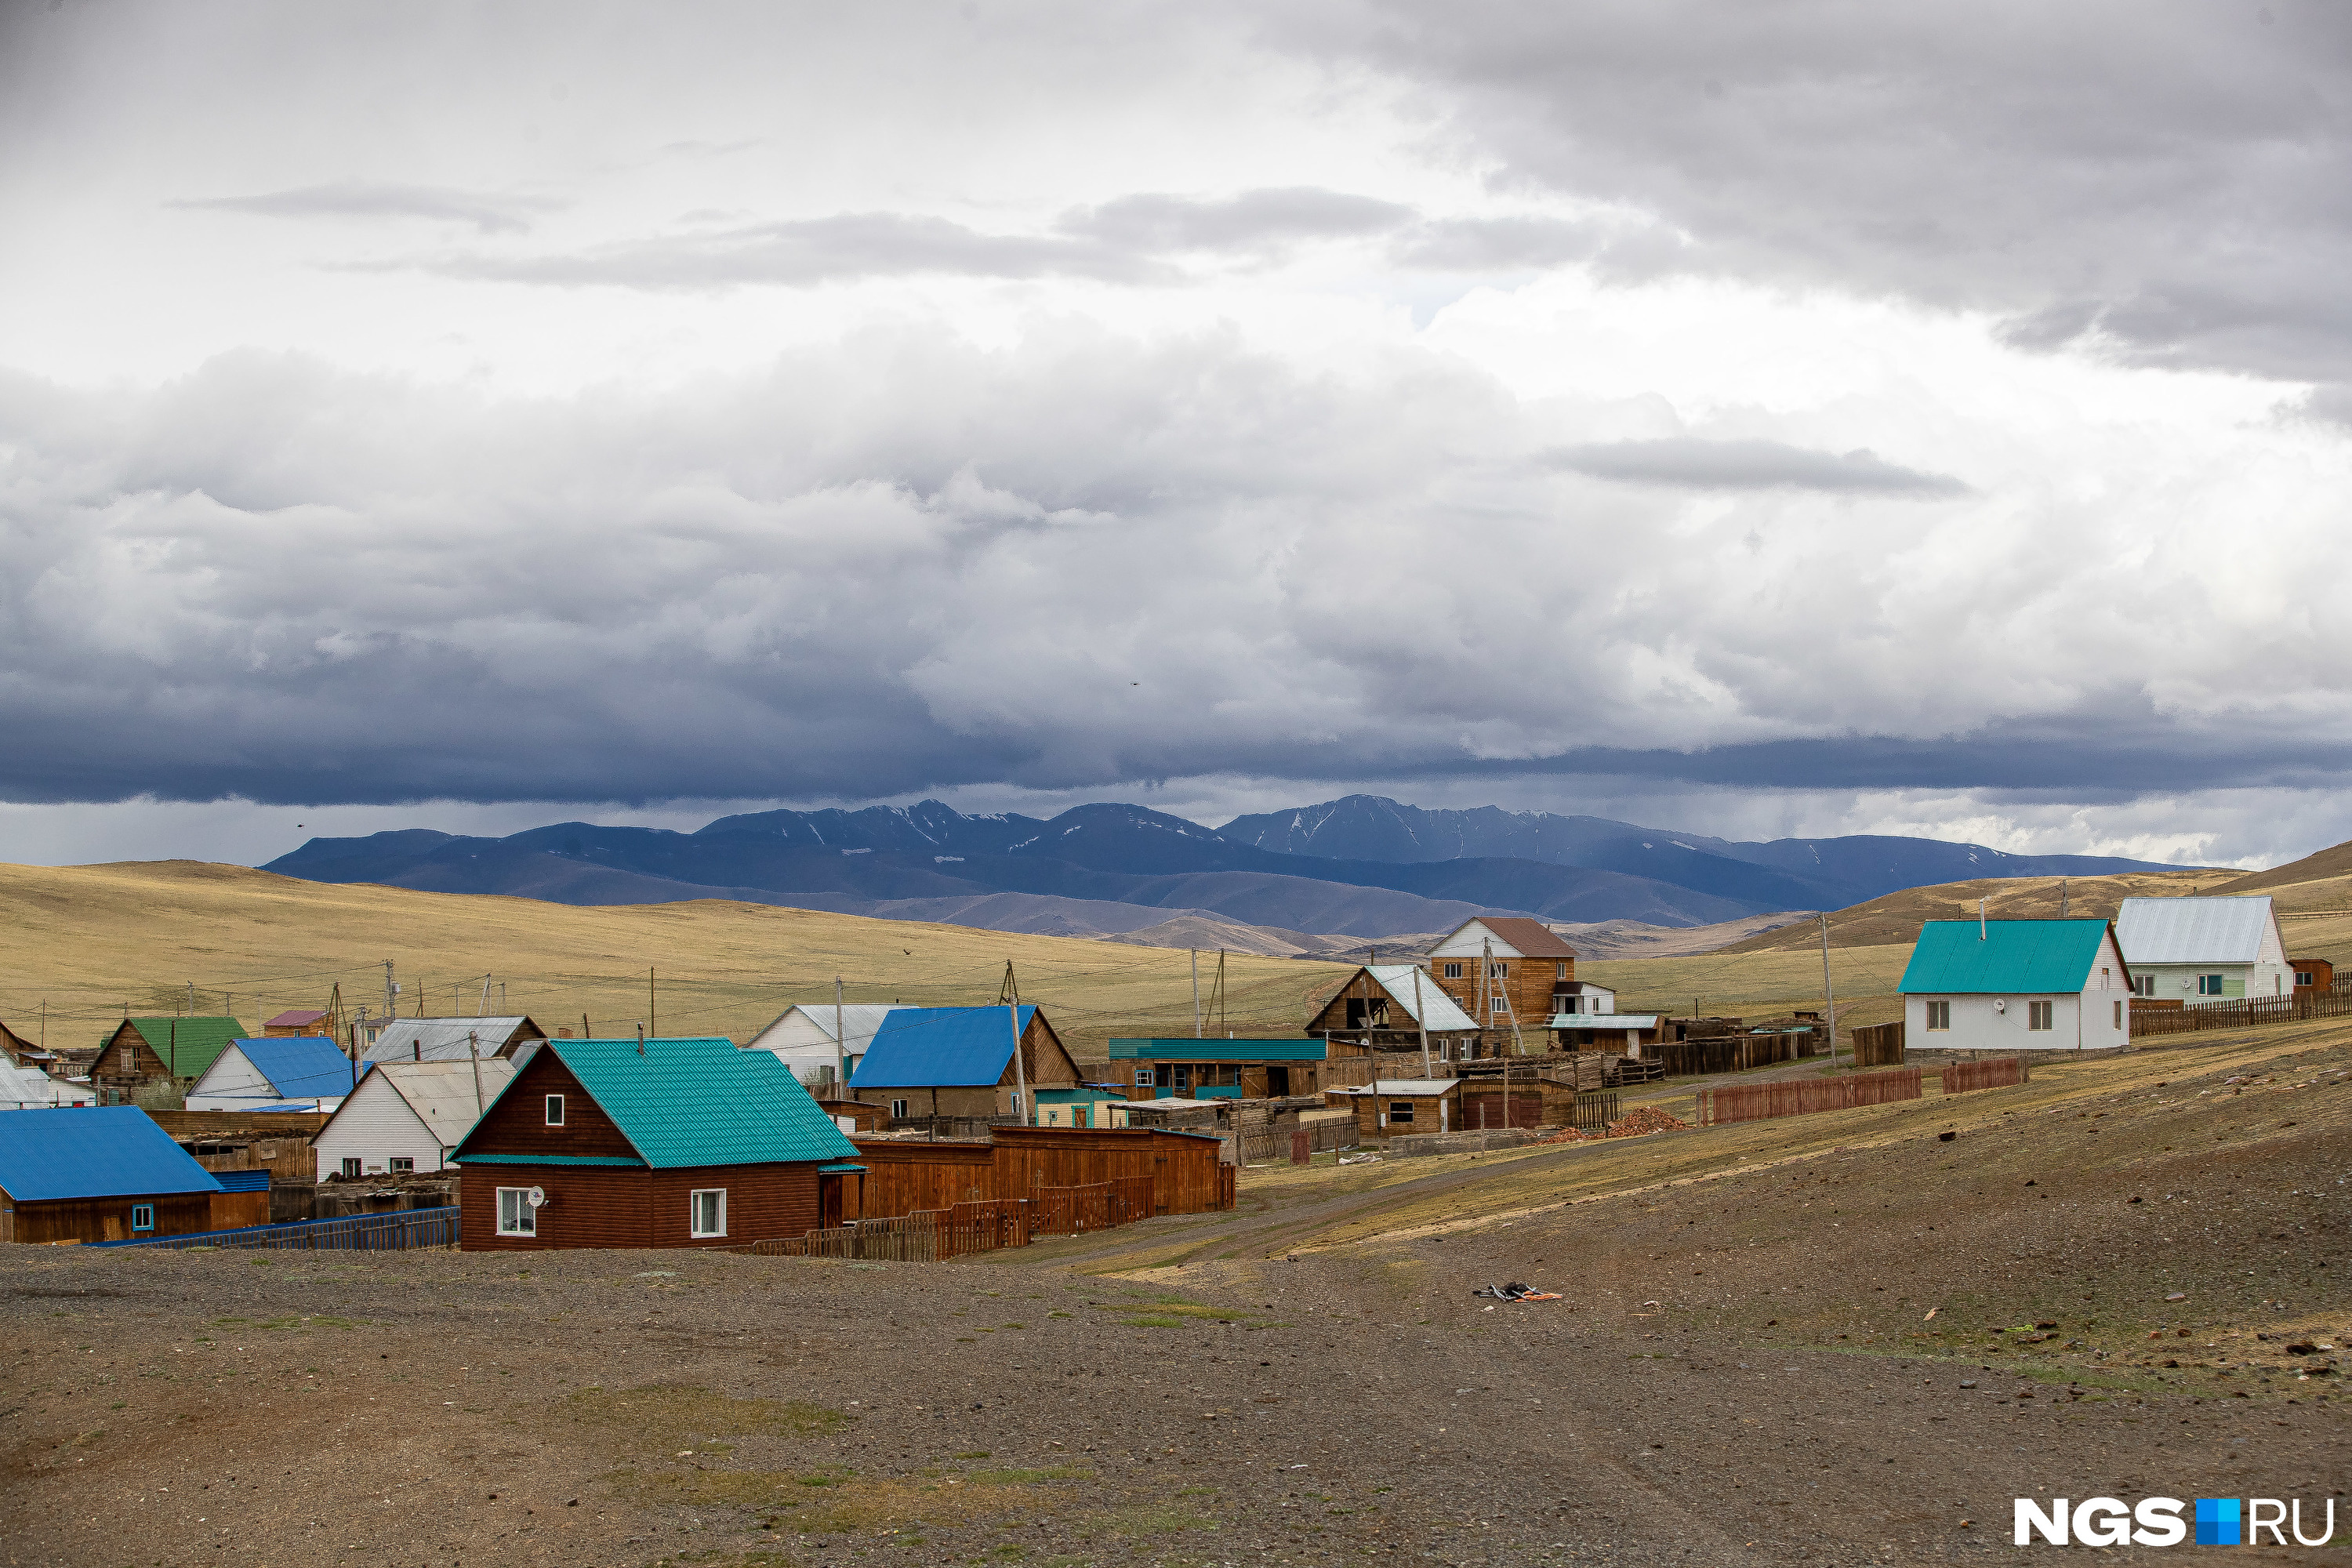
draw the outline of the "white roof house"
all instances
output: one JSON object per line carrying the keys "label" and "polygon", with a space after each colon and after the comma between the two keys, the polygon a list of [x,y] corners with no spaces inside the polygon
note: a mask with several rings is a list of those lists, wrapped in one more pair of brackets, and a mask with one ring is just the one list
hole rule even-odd
{"label": "white roof house", "polygon": [[52,1078],[35,1068],[16,1066],[0,1056],[0,1110],[36,1109],[97,1104],[99,1097],[95,1089],[87,1081],[78,1084]]}
{"label": "white roof house", "polygon": [[387,1062],[374,1065],[312,1141],[320,1173],[364,1176],[440,1171],[453,1150],[519,1069],[511,1059],[491,1057],[479,1061]]}
{"label": "white roof house", "polygon": [[467,1060],[476,1051],[484,1058],[511,1056],[516,1046],[547,1037],[528,1016],[491,1016],[396,1019],[385,1026],[361,1057],[363,1061],[412,1061]]}
{"label": "white roof house", "polygon": [[[1365,971],[1402,1008],[1408,1021],[1404,1027],[1425,1027],[1431,1034],[1475,1033],[1478,1026],[1435,982],[1422,966],[1408,964],[1379,964],[1367,966]],[[1415,1009],[1416,990],[1420,999],[1420,1010]],[[1413,976],[1419,973],[1418,986]]]}
{"label": "white roof house", "polygon": [[2197,1005],[2257,995],[2289,994],[2294,984],[2273,900],[2267,894],[2242,897],[2136,898],[2124,900],[2115,926],[2117,941],[2141,995]]}
{"label": "white roof house", "polygon": [[841,1039],[835,1037],[836,1005],[829,1002],[792,1005],[742,1046],[744,1049],[769,1049],[806,1086],[813,1087],[844,1078],[843,1068],[852,1076],[896,1005],[844,1004],[838,1008]]}

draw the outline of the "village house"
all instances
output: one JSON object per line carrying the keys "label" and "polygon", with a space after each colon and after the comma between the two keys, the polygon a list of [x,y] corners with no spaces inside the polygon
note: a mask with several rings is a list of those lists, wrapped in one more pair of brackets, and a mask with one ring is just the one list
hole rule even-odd
{"label": "village house", "polygon": [[1350,1036],[1357,1046],[1377,1051],[1416,1050],[1420,1046],[1423,1024],[1433,1058],[1452,1060],[1470,1054],[1479,1037],[1476,1023],[1422,964],[1373,964],[1359,968],[1307,1024],[1306,1032],[1329,1041]]}
{"label": "village house", "polygon": [[185,1110],[334,1110],[351,1091],[359,1069],[332,1041],[320,1036],[231,1040],[185,1092]]}
{"label": "village house", "polygon": [[521,1047],[547,1037],[529,1016],[505,1016],[397,1019],[385,1026],[362,1054],[362,1062],[401,1060],[415,1061],[466,1060],[475,1058],[513,1057]]}
{"label": "village house", "polygon": [[[1111,1037],[1108,1049],[1116,1081],[1130,1100],[1145,1100],[1166,1097],[1254,1099],[1317,1093],[1333,1080],[1331,1068],[1338,1062],[1361,1063],[1369,1053],[1360,1042],[1334,1038],[1280,1039],[1174,1037]],[[1360,1066],[1346,1081],[1361,1082],[1366,1069]]]}
{"label": "village house", "polygon": [[724,1037],[624,1039],[558,1037],[532,1051],[450,1157],[460,1167],[465,1251],[571,1247],[723,1247],[838,1224],[845,1211],[843,1178],[862,1173],[855,1147],[779,1060],[768,1052],[740,1050]]}
{"label": "village house", "polygon": [[1927,921],[1899,985],[1905,1000],[1905,1043],[1907,1049],[2001,1051],[2116,1048],[2128,1044],[2131,977],[2114,925],[2096,919]]}
{"label": "village house", "polygon": [[231,1193],[175,1143],[152,1119],[137,1107],[89,1108],[0,1116],[0,1243],[90,1243],[193,1233],[266,1221],[268,1211],[267,1173],[258,1193]]}
{"label": "village house", "polygon": [[91,1073],[93,1085],[125,1091],[153,1083],[194,1084],[233,1040],[247,1037],[248,1031],[233,1016],[153,1016],[125,1018],[101,1045]]}
{"label": "village house", "polygon": [[995,1006],[893,1008],[875,1035],[850,1082],[850,1098],[887,1108],[891,1120],[1008,1117],[1026,1121],[1034,1107],[1019,1103],[1022,1082],[1032,1091],[1075,1088],[1083,1081],[1078,1068],[1040,1010],[1033,1005],[1019,1007],[1020,1064],[1017,1071],[1013,1055],[1013,1009]]}
{"label": "village house", "polygon": [[837,1091],[849,1081],[885,1019],[898,1007],[894,1005],[816,1003],[793,1005],[757,1033],[742,1048],[769,1050],[792,1069],[802,1083],[821,1099]]}
{"label": "village house", "polygon": [[311,1141],[319,1171],[345,1177],[394,1176],[431,1173],[446,1168],[449,1155],[519,1069],[511,1058],[493,1058],[484,1060],[374,1063]]}
{"label": "village house", "polygon": [[2115,924],[2116,934],[2141,996],[2197,1005],[2247,997],[2286,995],[2294,985],[2273,900],[2266,895],[2238,897],[2131,898],[2124,900]]}
{"label": "village house", "polygon": [[1074,1087],[1034,1090],[1036,1104],[1034,1126],[1081,1129],[1108,1128],[1126,1125],[1122,1112],[1129,1102],[1126,1095],[1116,1089],[1084,1084]]}
{"label": "village house", "polygon": [[1544,1029],[1554,1015],[1570,1010],[1553,1000],[1582,996],[1574,986],[1576,952],[1540,921],[1523,917],[1483,916],[1468,921],[1433,946],[1424,956],[1429,973],[1454,1002],[1488,1033]]}
{"label": "village house", "polygon": [[309,1009],[290,1009],[264,1022],[263,1037],[297,1037],[327,1035],[329,1016],[325,1010]]}
{"label": "village house", "polygon": [[98,1091],[89,1085],[54,1078],[33,1065],[19,1066],[0,1056],[0,1111],[91,1105],[96,1103]]}
{"label": "village house", "polygon": [[2333,992],[2335,982],[2333,964],[2329,960],[2315,957],[2301,957],[2289,959],[2289,966],[2293,973],[2294,989],[2298,994]]}

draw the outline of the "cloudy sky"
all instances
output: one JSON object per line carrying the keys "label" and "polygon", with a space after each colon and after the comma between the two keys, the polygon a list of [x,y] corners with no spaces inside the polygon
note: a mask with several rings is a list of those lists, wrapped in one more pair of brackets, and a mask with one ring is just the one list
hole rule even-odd
{"label": "cloudy sky", "polygon": [[61,0],[0,11],[0,858],[48,862],[178,854],[259,860],[312,834],[421,825],[501,832],[562,816],[687,826],[742,805],[943,798],[972,809],[1131,798],[1206,819],[1368,787],[1420,803],[1576,809],[1737,836],[1893,830],[2065,849],[2268,864],[2350,837],[2352,469],[2352,13],[2334,4],[1594,5],[336,5]]}

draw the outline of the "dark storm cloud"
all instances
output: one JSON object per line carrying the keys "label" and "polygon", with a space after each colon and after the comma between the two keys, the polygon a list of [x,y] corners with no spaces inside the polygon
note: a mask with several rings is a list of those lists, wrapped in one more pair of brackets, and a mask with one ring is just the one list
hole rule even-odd
{"label": "dark storm cloud", "polygon": [[[1598,265],[1627,279],[1688,271],[1894,294],[2010,317],[2017,342],[2048,345],[2088,342],[2130,360],[2335,381],[2352,375],[2352,9],[2327,0],[2154,7],[2121,0],[2067,5],[1889,6],[1843,0],[1751,7],[1689,0],[1629,6],[1540,6],[1478,0],[1438,10],[1397,0],[1346,0],[1267,14],[1271,36],[1322,63],[1352,57],[1424,89],[1500,185],[1557,192],[1648,214],[1689,242],[1590,249]],[[1579,256],[1580,237],[1560,232],[1556,254]]]}
{"label": "dark storm cloud", "polygon": [[1606,479],[1692,489],[1790,489],[1922,497],[1966,494],[1967,487],[1955,479],[1889,464],[1864,448],[1836,455],[1765,440],[1712,440],[1688,437],[1579,446],[1557,453],[1552,459],[1562,468]]}
{"label": "dark storm cloud", "polygon": [[183,199],[167,204],[175,208],[215,210],[285,218],[424,218],[468,224],[482,233],[527,231],[534,216],[562,209],[567,204],[546,198],[518,195],[493,195],[437,187],[354,179],[250,195]]}

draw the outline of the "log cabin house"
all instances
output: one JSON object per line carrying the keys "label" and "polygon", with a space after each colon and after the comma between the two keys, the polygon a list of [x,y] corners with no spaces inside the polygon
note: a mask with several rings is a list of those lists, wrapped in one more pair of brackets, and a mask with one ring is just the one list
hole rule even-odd
{"label": "log cabin house", "polygon": [[263,1037],[299,1037],[329,1034],[329,1015],[325,1010],[307,1009],[289,1009],[267,1020],[263,1028]]}
{"label": "log cabin house", "polygon": [[1424,956],[1424,966],[1448,995],[1489,1035],[1507,1039],[1515,1026],[1521,1035],[1543,1030],[1555,1015],[1572,1010],[1567,1004],[1580,995],[1575,981],[1576,952],[1541,921],[1531,918],[1486,916],[1471,919],[1434,944]]}
{"label": "log cabin house", "polygon": [[1111,1037],[1108,1046],[1113,1075],[1129,1100],[1147,1100],[1160,1098],[1255,1099],[1316,1093],[1336,1082],[1362,1082],[1366,1074],[1358,1067],[1369,1055],[1362,1043],[1342,1038],[1251,1039],[1181,1037]]}
{"label": "log cabin house", "polygon": [[247,1037],[248,1031],[233,1016],[154,1016],[124,1018],[100,1047],[91,1073],[93,1085],[126,1091],[147,1084],[174,1082],[184,1087],[194,1083],[235,1038]]}
{"label": "log cabin house", "polygon": [[[256,1221],[248,1215],[255,1205],[249,1194],[231,1194],[141,1109],[125,1106],[0,1113],[0,1242],[92,1243],[195,1233]],[[267,1218],[266,1176],[258,1210]]]}
{"label": "log cabin house", "polygon": [[[895,1007],[876,1032],[850,1081],[850,1098],[884,1108],[893,1122],[941,1118],[1028,1117],[1037,1090],[1076,1088],[1082,1080],[1077,1066],[1040,1010],[1033,1005],[1019,1007],[1021,1065],[1016,1072],[1013,1049],[1014,1021],[1011,1007]],[[1024,1079],[1034,1095],[1031,1107],[1018,1104],[1018,1089]]]}
{"label": "log cabin house", "polygon": [[1357,1049],[1394,1052],[1419,1049],[1424,1013],[1430,1047],[1435,1059],[1449,1060],[1470,1055],[1479,1037],[1475,1021],[1429,973],[1424,964],[1377,964],[1360,967],[1307,1024],[1307,1033],[1328,1040],[1352,1039]]}
{"label": "log cabin house", "polygon": [[558,1037],[534,1050],[456,1150],[465,1214],[463,1250],[542,1249],[557,1247],[724,1247],[750,1241],[799,1236],[856,1215],[856,1149],[774,1055],[739,1049],[726,1037],[625,1039]]}

